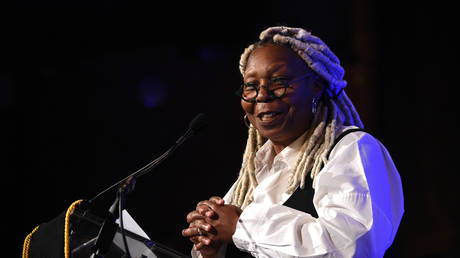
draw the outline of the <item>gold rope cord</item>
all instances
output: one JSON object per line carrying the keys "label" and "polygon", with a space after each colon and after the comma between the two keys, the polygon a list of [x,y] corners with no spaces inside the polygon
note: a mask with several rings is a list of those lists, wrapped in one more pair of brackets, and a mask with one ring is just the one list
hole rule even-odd
{"label": "gold rope cord", "polygon": [[[66,213],[65,218],[64,239],[64,252],[65,258],[69,258],[70,257],[69,236],[69,226],[70,216],[74,210],[76,206],[76,205],[80,204],[83,200],[78,200],[74,202],[73,202],[67,210]],[[34,228],[32,232],[27,235],[24,241],[23,247],[22,258],[29,258],[29,251],[31,238],[34,233],[38,230],[39,226],[38,226]]]}
{"label": "gold rope cord", "polygon": [[64,254],[65,258],[69,258],[70,256],[69,234],[70,215],[71,215],[77,205],[81,203],[84,200],[78,200],[74,202],[73,202],[67,210],[65,217],[64,239]]}
{"label": "gold rope cord", "polygon": [[22,258],[27,258],[29,257],[29,253],[30,241],[33,234],[38,230],[39,226],[38,226],[34,228],[32,232],[27,235],[24,241],[22,256]]}

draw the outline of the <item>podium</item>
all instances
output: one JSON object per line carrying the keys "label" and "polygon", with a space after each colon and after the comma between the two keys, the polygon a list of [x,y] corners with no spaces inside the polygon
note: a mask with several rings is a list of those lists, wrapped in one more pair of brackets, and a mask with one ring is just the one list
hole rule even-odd
{"label": "podium", "polygon": [[116,198],[109,210],[105,220],[91,214],[88,209],[81,210],[77,207],[83,200],[76,201],[69,208],[65,214],[64,213],[47,223],[42,224],[34,229],[25,239],[23,249],[23,258],[34,257],[60,258],[64,257],[75,258],[90,257],[117,258],[126,257],[125,245],[129,251],[131,258],[166,258],[189,257],[161,244],[153,242],[131,218],[131,224],[136,226],[141,235],[129,229],[123,221],[124,231],[113,221],[119,217],[125,221],[123,209],[127,194],[133,190],[136,179],[149,172],[173,153],[181,145],[205,126],[204,116],[201,112],[190,122],[188,130],[163,154],[140,169],[104,190],[91,199],[86,204],[90,203],[113,188],[118,187]]}
{"label": "podium", "polygon": [[[95,249],[95,244],[98,238],[98,234],[103,224],[103,219],[88,212],[75,208],[70,214],[67,221],[66,211],[49,221],[41,224],[32,231],[25,239],[23,253],[22,257],[29,258],[38,258],[42,257],[51,258],[90,258]],[[123,209],[124,231],[131,258],[168,258],[191,257],[162,244],[152,241],[149,238],[125,210]],[[127,257],[122,239],[120,226],[117,222],[115,232],[113,239],[109,239],[109,244],[108,251],[102,256],[105,258],[122,258]],[[66,224],[68,227],[68,237],[65,241]]]}
{"label": "podium", "polygon": [[[70,218],[70,222],[71,224],[69,236],[70,242],[70,257],[75,258],[87,258],[91,256],[96,239],[101,226],[102,226],[103,220],[95,215],[82,213],[79,209],[75,209]],[[149,239],[145,234],[139,233],[137,234],[129,230],[125,221],[125,233],[130,253],[132,258],[175,258],[190,257],[164,245],[155,242]],[[120,230],[120,228],[118,228],[109,250],[104,256],[106,258],[121,258],[125,256],[125,252]],[[123,212],[124,220],[129,222],[130,217],[128,213]]]}

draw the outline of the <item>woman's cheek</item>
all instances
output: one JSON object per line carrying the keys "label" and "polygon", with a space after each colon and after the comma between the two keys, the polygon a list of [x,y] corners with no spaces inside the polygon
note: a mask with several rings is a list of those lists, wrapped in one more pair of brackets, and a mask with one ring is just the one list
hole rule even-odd
{"label": "woman's cheek", "polygon": [[253,114],[254,106],[254,104],[246,102],[247,101],[241,100],[241,105],[243,110],[248,114]]}

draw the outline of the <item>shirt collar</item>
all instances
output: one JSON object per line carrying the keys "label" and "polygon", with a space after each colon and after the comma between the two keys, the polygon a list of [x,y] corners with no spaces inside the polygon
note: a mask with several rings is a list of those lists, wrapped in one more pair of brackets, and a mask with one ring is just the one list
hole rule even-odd
{"label": "shirt collar", "polygon": [[282,150],[279,154],[276,154],[274,150],[272,141],[268,140],[257,152],[255,158],[255,166],[256,174],[263,167],[267,165],[271,167],[274,162],[283,161],[291,168],[293,169],[296,163],[297,157],[298,159],[298,154],[306,138],[308,131],[307,130],[293,142]]}

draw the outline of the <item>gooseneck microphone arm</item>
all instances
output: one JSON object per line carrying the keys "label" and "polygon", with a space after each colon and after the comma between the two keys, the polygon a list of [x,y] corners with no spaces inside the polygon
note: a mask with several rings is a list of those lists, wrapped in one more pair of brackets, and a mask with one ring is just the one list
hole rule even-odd
{"label": "gooseneck microphone arm", "polygon": [[118,187],[119,189],[115,201],[111,206],[98,234],[95,245],[93,247],[93,252],[90,258],[102,258],[103,256],[108,250],[114,237],[118,227],[115,222],[120,216],[120,224],[123,243],[125,247],[126,256],[130,257],[129,251],[124,233],[122,216],[121,212],[124,205],[126,195],[133,191],[136,179],[150,172],[154,168],[168,157],[172,155],[176,149],[180,146],[188,139],[194,135],[203,128],[205,127],[204,114],[200,113],[190,122],[189,127],[185,134],[180,137],[168,150],[159,157],[133,173],[107,188],[98,194],[89,201],[86,207],[91,207],[93,203],[97,198],[113,188]]}
{"label": "gooseneck microphone arm", "polygon": [[93,203],[98,197],[118,186],[122,184],[132,177],[136,179],[152,171],[155,167],[172,154],[173,154],[176,149],[180,146],[188,139],[193,136],[206,126],[203,113],[200,113],[190,122],[188,130],[177,140],[173,146],[172,146],[165,152],[159,157],[133,173],[130,175],[122,179],[116,183],[105,189],[99,193],[89,201],[89,204]]}

